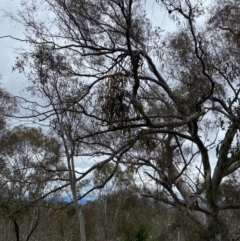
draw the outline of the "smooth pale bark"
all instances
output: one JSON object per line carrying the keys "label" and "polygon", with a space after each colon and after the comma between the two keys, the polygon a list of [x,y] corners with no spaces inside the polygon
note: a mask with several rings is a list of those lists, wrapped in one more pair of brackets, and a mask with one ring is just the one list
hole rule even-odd
{"label": "smooth pale bark", "polygon": [[39,223],[40,214],[39,213],[39,209],[34,209],[33,214],[31,219],[29,228],[27,232],[26,241],[29,241],[31,238],[33,233],[36,229]]}
{"label": "smooth pale bark", "polygon": [[[192,192],[190,188],[184,180],[180,176],[175,180],[175,184],[178,190],[181,194],[185,201],[186,201],[188,208],[187,212],[188,216],[196,222],[200,228],[202,233],[204,236],[204,240],[211,241],[228,241],[229,239],[227,236],[226,231],[225,233],[219,225],[218,220],[215,220],[214,224],[208,222],[208,219],[207,214],[204,213],[199,211],[191,210],[190,206],[193,204],[196,204],[197,201],[199,206],[207,212],[211,212],[207,208],[202,206],[201,204],[201,200],[198,199]],[[172,172],[173,170],[175,176],[179,176],[179,172],[177,168],[173,165],[172,168]],[[213,226],[218,230],[220,231],[211,232],[211,227]]]}
{"label": "smooth pale bark", "polygon": [[9,237],[10,231],[11,221],[7,219],[4,219],[4,233],[5,241],[9,241]]}
{"label": "smooth pale bark", "polygon": [[[186,202],[189,208],[188,209],[188,215],[202,228],[206,226],[207,225],[206,221],[206,217],[204,213],[197,211],[192,211],[190,208],[190,206],[196,202],[196,201],[198,202],[200,200],[197,200],[196,196],[193,194],[191,190],[187,184],[182,178],[181,176],[175,180],[175,184],[178,190],[179,191]],[[179,176],[179,172],[177,168],[173,165],[172,168],[173,173],[174,171],[174,176]]]}
{"label": "smooth pale bark", "polygon": [[75,197],[73,197],[74,200],[74,204],[77,214],[79,222],[80,232],[80,237],[81,239],[79,240],[83,241],[87,241],[86,240],[85,226],[84,217],[82,211],[82,210],[81,206],[79,206],[77,198],[76,198],[76,193],[72,193],[74,194],[72,195],[75,196]]}
{"label": "smooth pale bark", "polygon": [[77,195],[76,182],[75,165],[74,161],[75,147],[74,142],[71,137],[71,132],[69,133],[67,129],[66,129],[62,120],[64,116],[59,115],[57,111],[55,112],[58,118],[58,122],[61,129],[61,135],[67,160],[69,178],[70,186],[72,194],[74,205],[77,215],[79,223],[80,233],[80,241],[86,241],[85,225],[84,218],[82,211],[81,206],[79,206]]}
{"label": "smooth pale bark", "polygon": [[77,193],[73,191],[72,193],[74,201],[74,204],[76,211],[79,222],[80,228],[80,240],[82,241],[86,241],[85,226],[84,217],[83,215],[81,206],[78,204],[78,200],[76,194]]}
{"label": "smooth pale bark", "polygon": [[71,160],[68,160],[69,166],[70,168],[69,173],[71,189],[74,203],[75,208],[79,222],[80,228],[80,240],[82,241],[86,241],[85,227],[84,218],[81,207],[78,202],[76,186],[76,179],[75,170],[74,159],[75,158],[71,157]]}
{"label": "smooth pale bark", "polygon": [[76,186],[76,180],[74,164],[74,159],[72,156],[71,160],[72,166],[71,165],[72,169],[70,172],[70,182],[72,194],[74,202],[74,204],[77,215],[79,221],[80,233],[80,240],[82,241],[86,241],[85,226],[84,219],[81,207],[78,202],[78,199],[76,193],[77,193]]}

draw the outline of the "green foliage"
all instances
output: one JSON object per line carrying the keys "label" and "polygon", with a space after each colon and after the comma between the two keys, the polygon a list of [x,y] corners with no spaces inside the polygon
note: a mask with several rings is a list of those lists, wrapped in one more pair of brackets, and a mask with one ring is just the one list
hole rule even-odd
{"label": "green foliage", "polygon": [[[8,221],[13,225],[18,226],[18,229],[15,229],[15,236],[17,237],[29,239],[34,232],[36,228],[52,211],[49,207],[51,206],[51,200],[58,197],[58,192],[48,197],[48,201],[43,201],[42,198],[45,194],[49,192],[53,185],[56,185],[60,172],[63,177],[65,172],[61,171],[62,164],[60,156],[60,150],[61,146],[57,140],[44,134],[42,130],[31,127],[17,126],[11,130],[7,130],[0,138],[0,181],[2,193],[0,197],[0,214],[3,219],[2,222],[6,222]],[[23,227],[25,230],[25,238],[22,232]],[[25,223],[25,220],[29,220],[29,224]],[[11,228],[10,224],[5,229]],[[48,209],[48,212],[45,212],[44,208]]]}
{"label": "green foliage", "polygon": [[135,240],[138,241],[145,241],[149,240],[147,239],[149,235],[149,232],[145,224],[140,224],[140,227],[139,225],[138,230],[135,236]]}

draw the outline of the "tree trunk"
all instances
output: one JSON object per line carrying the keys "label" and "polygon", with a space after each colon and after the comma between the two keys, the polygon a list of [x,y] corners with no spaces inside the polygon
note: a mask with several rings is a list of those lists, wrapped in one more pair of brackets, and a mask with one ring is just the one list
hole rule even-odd
{"label": "tree trunk", "polygon": [[81,206],[79,206],[78,201],[76,194],[76,191],[74,190],[72,190],[73,200],[74,198],[74,204],[76,211],[79,222],[80,228],[80,240],[82,241],[86,241],[85,226],[84,217],[82,211]]}
{"label": "tree trunk", "polygon": [[76,211],[79,222],[80,228],[80,240],[82,241],[86,241],[85,226],[84,217],[82,211],[81,206],[79,206],[78,201],[76,187],[76,179],[75,172],[74,157],[72,157],[68,160],[69,168],[69,173],[71,189],[74,202],[74,204]]}
{"label": "tree trunk", "polygon": [[217,218],[216,219],[216,220],[211,221],[213,222],[208,222],[208,224],[207,228],[202,230],[202,240],[211,241],[230,241],[233,239],[230,239],[228,235],[228,231],[225,225],[221,224]]}
{"label": "tree trunk", "polygon": [[4,219],[4,233],[5,241],[9,241],[9,237],[10,229],[11,221],[7,219]]}
{"label": "tree trunk", "polygon": [[14,226],[15,230],[16,241],[19,241],[19,226],[16,221],[12,221],[14,222]]}
{"label": "tree trunk", "polygon": [[[225,226],[219,222],[218,217],[215,218],[215,220],[208,220],[208,218],[206,214],[202,212],[198,211],[191,210],[190,207],[196,200],[201,207],[201,200],[195,199],[193,199],[191,190],[186,182],[180,177],[175,180],[175,184],[177,188],[183,197],[186,202],[189,203],[189,208],[187,211],[188,216],[195,221],[198,225],[201,231],[202,240],[211,241],[230,241],[227,230]],[[175,176],[179,176],[179,173],[177,169],[173,164],[172,166],[172,170]],[[210,210],[207,211],[211,212]]]}

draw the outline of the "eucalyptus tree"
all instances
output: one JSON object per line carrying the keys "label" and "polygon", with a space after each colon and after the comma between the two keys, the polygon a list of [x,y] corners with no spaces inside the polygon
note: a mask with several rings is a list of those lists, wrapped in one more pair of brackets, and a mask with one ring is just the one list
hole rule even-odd
{"label": "eucalyptus tree", "polygon": [[[43,1],[25,1],[17,14],[7,14],[13,19],[20,22],[26,26],[26,39],[30,44],[30,49],[22,52],[16,63],[16,67],[25,73],[29,81],[29,92],[42,99],[40,104],[29,105],[29,117],[35,117],[41,120],[49,120],[50,126],[61,136],[70,140],[72,154],[91,158],[96,162],[89,161],[90,168],[80,173],[76,181],[83,179],[95,169],[108,162],[116,164],[112,174],[97,187],[103,186],[113,176],[119,163],[123,163],[139,173],[143,179],[151,180],[157,189],[146,186],[150,191],[144,195],[154,198],[169,205],[182,209],[183,214],[190,217],[199,227],[202,239],[211,240],[230,240],[230,230],[220,213],[224,210],[240,208],[238,201],[220,197],[220,192],[225,180],[238,171],[240,166],[239,153],[239,70],[238,13],[240,8],[238,2],[216,0],[208,6],[201,1],[187,0],[162,0],[156,1],[179,27],[174,33],[166,34],[158,27],[154,27],[143,8],[149,1],[135,0],[45,0]],[[206,21],[204,26],[198,23],[198,19],[205,16]],[[42,11],[48,13],[42,19]]]}
{"label": "eucalyptus tree", "polygon": [[[142,216],[137,210],[138,206],[135,200],[138,198],[140,191],[136,184],[134,179],[134,175],[131,171],[122,169],[121,166],[118,166],[116,171],[114,171],[115,167],[114,163],[107,163],[99,168],[95,169],[94,174],[93,181],[95,186],[101,185],[102,182],[108,179],[108,177],[115,173],[114,177],[109,181],[108,181],[104,187],[98,190],[93,191],[92,196],[93,194],[95,201],[96,219],[95,217],[96,226],[100,226],[96,232],[98,239],[105,240],[111,240],[121,238],[123,235],[123,230],[126,231],[125,226],[128,226],[128,224],[123,225],[122,222],[126,222],[124,218],[131,215],[128,212],[131,208],[128,209],[128,211],[124,210],[124,206],[127,209],[129,203],[136,208],[135,212],[139,217]],[[119,232],[120,226],[124,226],[121,231],[122,233]],[[136,226],[139,224],[137,222]]]}
{"label": "eucalyptus tree", "polygon": [[[45,220],[46,216],[53,212],[48,206],[53,201],[57,201],[59,197],[60,193],[56,192],[52,195],[48,195],[47,199],[44,199],[44,195],[52,190],[55,186],[59,186],[59,182],[66,182],[66,179],[64,178],[66,169],[61,161],[60,152],[60,144],[56,139],[44,135],[40,129],[19,126],[6,131],[0,140],[0,165],[1,163],[0,176],[1,193],[0,202],[0,214],[3,221],[12,223],[12,225],[3,225],[6,241],[11,229],[14,229],[14,234],[15,238],[9,237],[10,239],[23,240],[29,240],[39,224]],[[49,210],[44,214],[40,211],[45,208]],[[25,224],[29,220],[28,226]]]}
{"label": "eucalyptus tree", "polygon": [[5,89],[1,88],[0,89],[0,136],[2,136],[7,129],[8,125],[8,117],[17,112],[17,103],[14,97],[8,92]]}

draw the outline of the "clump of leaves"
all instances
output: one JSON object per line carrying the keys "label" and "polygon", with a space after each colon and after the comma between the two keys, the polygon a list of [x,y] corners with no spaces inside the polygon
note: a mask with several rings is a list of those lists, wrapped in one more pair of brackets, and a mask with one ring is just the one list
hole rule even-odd
{"label": "clump of leaves", "polygon": [[107,123],[111,128],[115,122],[117,125],[121,125],[124,121],[128,119],[128,114],[130,109],[129,106],[128,93],[126,90],[127,81],[126,77],[122,75],[119,73],[117,73],[108,78],[103,86],[103,87],[102,91],[99,91],[99,95],[98,96],[97,101],[99,104],[101,116]]}

